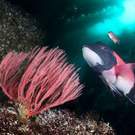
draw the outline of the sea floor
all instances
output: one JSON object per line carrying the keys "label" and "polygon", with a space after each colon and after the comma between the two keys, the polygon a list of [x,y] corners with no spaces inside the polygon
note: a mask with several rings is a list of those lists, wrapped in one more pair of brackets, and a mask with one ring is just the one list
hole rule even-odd
{"label": "sea floor", "polygon": [[98,115],[93,113],[88,113],[84,115],[79,116],[72,112],[66,109],[55,109],[49,110],[30,119],[27,122],[23,123],[20,121],[16,110],[17,110],[16,106],[11,101],[6,103],[0,107],[0,134],[3,135],[113,135],[115,134],[113,129],[112,128],[109,124],[110,123],[106,123],[100,120],[99,122],[98,117]]}

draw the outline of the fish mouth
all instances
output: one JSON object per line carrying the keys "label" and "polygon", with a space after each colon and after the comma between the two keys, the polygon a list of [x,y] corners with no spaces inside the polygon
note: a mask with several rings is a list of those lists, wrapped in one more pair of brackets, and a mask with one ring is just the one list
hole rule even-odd
{"label": "fish mouth", "polygon": [[91,50],[88,45],[83,45],[82,48],[82,52],[83,54],[86,53],[86,49],[88,54],[89,53],[88,50]]}

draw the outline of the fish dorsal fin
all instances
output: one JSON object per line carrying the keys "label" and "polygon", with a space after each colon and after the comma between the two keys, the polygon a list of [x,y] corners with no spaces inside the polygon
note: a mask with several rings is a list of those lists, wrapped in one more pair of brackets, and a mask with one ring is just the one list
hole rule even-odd
{"label": "fish dorsal fin", "polygon": [[117,65],[121,65],[125,64],[125,63],[116,52],[113,51],[113,54],[116,59],[117,63]]}
{"label": "fish dorsal fin", "polygon": [[[121,64],[117,65],[116,65],[115,69],[119,70],[126,69],[122,66],[128,67],[128,69],[131,69],[134,73],[135,71],[135,63],[126,63],[128,64],[123,64],[119,65]],[[122,69],[122,67],[123,67],[123,68]]]}

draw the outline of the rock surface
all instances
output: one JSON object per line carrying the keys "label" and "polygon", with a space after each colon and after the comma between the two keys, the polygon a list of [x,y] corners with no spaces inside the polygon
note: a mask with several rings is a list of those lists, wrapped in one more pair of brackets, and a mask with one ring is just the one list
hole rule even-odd
{"label": "rock surface", "polygon": [[22,9],[18,7],[16,7],[5,0],[0,0],[0,58],[4,55],[10,50],[14,50],[18,51],[22,50],[26,51],[34,47],[34,46],[43,44],[44,33],[42,32],[38,26],[36,21],[31,15],[27,13]]}
{"label": "rock surface", "polygon": [[114,130],[110,127],[109,123],[106,123],[100,120],[101,121],[96,120],[96,117],[89,113],[86,114],[81,116],[77,116],[75,113],[68,110],[60,110],[56,109],[50,110],[39,115],[29,120],[27,123],[23,124],[19,121],[17,113],[14,105],[12,104],[11,103],[9,108],[6,104],[6,106],[1,107],[0,112],[0,131],[1,135],[115,135]]}

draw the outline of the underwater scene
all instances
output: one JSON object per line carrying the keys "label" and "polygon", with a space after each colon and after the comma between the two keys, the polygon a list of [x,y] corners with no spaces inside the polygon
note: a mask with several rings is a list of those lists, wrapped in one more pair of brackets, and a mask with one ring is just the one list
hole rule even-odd
{"label": "underwater scene", "polygon": [[135,135],[135,0],[0,0],[0,135]]}

